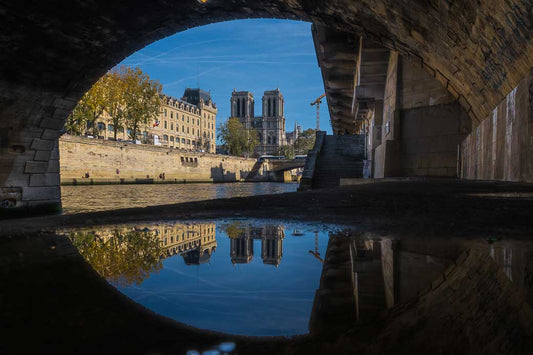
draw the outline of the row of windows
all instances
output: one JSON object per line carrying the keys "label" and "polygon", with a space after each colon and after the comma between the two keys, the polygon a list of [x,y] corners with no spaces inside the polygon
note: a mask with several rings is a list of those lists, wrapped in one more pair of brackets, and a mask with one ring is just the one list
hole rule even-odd
{"label": "row of windows", "polygon": [[[179,105],[179,106],[175,108],[179,108],[181,110],[196,114],[200,114],[200,110],[197,108],[190,106],[186,107],[185,105]],[[168,109],[164,108],[164,115],[167,116],[167,110]],[[172,115],[172,113],[174,111],[170,111]]]}
{"label": "row of windows", "polygon": [[[214,129],[214,125],[210,123],[208,123],[207,126],[208,129]],[[163,123],[164,128],[167,129],[168,127],[168,123],[169,122],[165,121]],[[173,130],[174,130],[174,124],[172,121],[170,124],[170,129]],[[179,131],[179,125],[176,124],[176,131]],[[206,128],[206,124],[204,121],[204,128]],[[182,125],[182,131],[183,129],[184,125],[183,127]],[[194,125],[194,121],[193,119],[193,123]],[[194,128],[193,129],[194,131]]]}
{"label": "row of windows", "polygon": [[[201,133],[200,129],[195,130],[195,128],[190,129],[189,127],[182,126],[182,133],[190,134],[195,135],[195,134],[199,137],[201,137]],[[214,133],[212,132],[203,132],[203,136],[209,138],[214,139]],[[176,132],[179,132],[179,126],[176,126]],[[173,130],[173,126],[171,124],[171,130]]]}
{"label": "row of windows", "polygon": [[[203,237],[203,241],[205,242],[208,241],[213,240],[216,238],[213,236],[209,237]],[[174,241],[174,237],[172,236],[170,236],[170,242],[173,243]],[[182,233],[181,238],[181,240],[184,241],[185,239],[184,235]],[[180,239],[180,237],[178,236],[176,236],[176,241],[177,243]],[[166,239],[165,237],[164,242],[167,242],[167,238]]]}
{"label": "row of windows", "polygon": [[[170,117],[171,119],[175,117],[177,120],[179,117],[179,113],[175,113],[172,111],[170,111]],[[205,119],[214,119],[215,117],[215,115],[211,115],[204,112],[203,116],[204,116]],[[182,116],[182,121],[185,121],[185,117],[187,118],[187,122],[189,122],[190,118],[190,116],[185,116],[183,113]],[[163,115],[165,116],[163,117],[168,117],[168,113],[167,109],[164,109]],[[195,120],[193,117],[193,122],[194,124]],[[197,119],[198,125],[200,120],[198,119],[198,121]]]}

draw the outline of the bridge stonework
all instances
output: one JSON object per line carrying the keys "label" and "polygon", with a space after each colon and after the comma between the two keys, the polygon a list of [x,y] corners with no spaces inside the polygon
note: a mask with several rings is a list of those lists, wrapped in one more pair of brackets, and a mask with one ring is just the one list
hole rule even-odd
{"label": "bridge stonework", "polygon": [[244,0],[237,2],[210,0],[203,4],[193,0],[171,2],[160,0],[123,5],[101,0],[91,1],[81,0],[62,4],[60,8],[45,2],[38,3],[26,1],[8,2],[0,5],[0,28],[3,38],[0,49],[0,185],[2,196],[22,195],[23,206],[59,206],[57,138],[67,116],[79,99],[101,75],[130,54],[155,41],[188,28],[226,20],[254,17],[300,19],[365,36],[414,61],[443,85],[460,104],[471,118],[474,127],[492,112],[526,75],[533,65],[533,11],[530,1],[522,0],[472,2],[468,0],[450,1],[445,0],[401,2],[391,0],[329,1],[303,0]]}

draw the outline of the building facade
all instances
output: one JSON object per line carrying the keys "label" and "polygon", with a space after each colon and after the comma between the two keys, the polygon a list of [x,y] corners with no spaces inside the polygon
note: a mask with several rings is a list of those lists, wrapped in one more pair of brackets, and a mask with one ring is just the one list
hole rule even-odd
{"label": "building facade", "polygon": [[262,112],[261,116],[255,116],[255,105],[253,93],[246,91],[238,91],[234,90],[231,97],[231,114],[230,118],[238,118],[246,129],[255,129],[259,134],[259,139],[260,143],[255,151],[258,154],[278,154],[280,147],[287,145],[285,129],[284,102],[283,96],[279,89],[269,91],[265,91],[262,100]]}
{"label": "building facade", "polygon": [[[151,144],[159,146],[211,153],[215,153],[216,135],[216,121],[217,107],[211,98],[210,93],[200,89],[187,88],[182,98],[178,99],[166,95],[162,95],[162,108],[157,118],[148,124],[141,132],[140,141],[145,144]],[[115,137],[115,128],[109,116],[106,112],[97,122],[98,138],[111,139]],[[118,128],[117,139],[126,140],[132,139],[130,129]]]}

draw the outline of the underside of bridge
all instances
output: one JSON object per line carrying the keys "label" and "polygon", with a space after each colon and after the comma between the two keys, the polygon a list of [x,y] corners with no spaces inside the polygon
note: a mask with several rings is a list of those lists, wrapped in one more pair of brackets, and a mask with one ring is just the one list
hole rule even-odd
{"label": "underside of bridge", "polygon": [[[94,0],[71,1],[60,4],[22,0],[0,3],[0,63],[0,185],[3,205],[25,207],[60,207],[58,139],[66,118],[79,99],[101,75],[129,55],[152,42],[189,28],[226,20],[250,18],[277,18],[298,19],[314,23],[314,35],[319,63],[323,72],[334,134],[361,132],[371,136],[367,159],[374,161],[374,176],[417,175],[455,176],[458,164],[460,177],[473,178],[531,181],[533,176],[533,124],[531,68],[533,64],[533,8],[528,0],[496,0],[478,1],[418,0],[414,1],[368,0],[351,1],[282,0],[134,1],[126,2]],[[460,153],[460,165],[456,162],[458,149]]]}

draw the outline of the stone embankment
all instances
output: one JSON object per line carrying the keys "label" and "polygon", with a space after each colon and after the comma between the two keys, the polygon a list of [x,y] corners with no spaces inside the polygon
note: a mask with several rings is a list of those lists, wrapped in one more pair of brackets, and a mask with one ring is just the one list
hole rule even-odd
{"label": "stone embankment", "polygon": [[[244,181],[256,162],[255,159],[244,158],[206,153],[148,145],[140,145],[122,142],[108,141],[65,135],[59,139],[61,185],[90,184],[160,183],[213,182],[229,182]],[[259,171],[255,179],[261,180],[263,172]]]}

